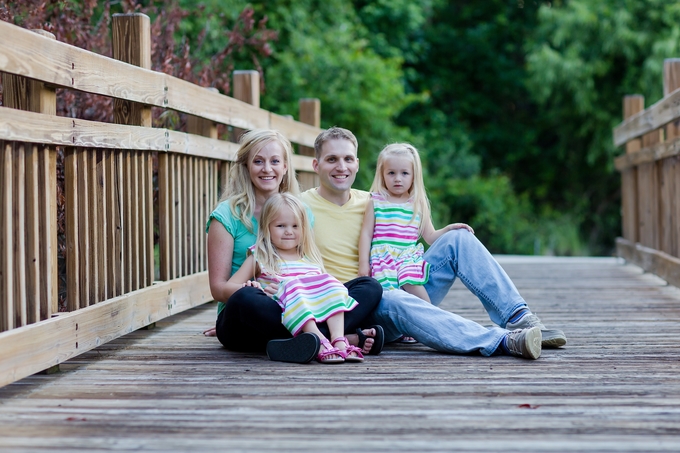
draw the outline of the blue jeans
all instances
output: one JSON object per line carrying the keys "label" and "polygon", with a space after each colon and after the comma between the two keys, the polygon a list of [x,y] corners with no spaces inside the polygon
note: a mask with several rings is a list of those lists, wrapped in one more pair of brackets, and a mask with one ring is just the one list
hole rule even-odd
{"label": "blue jeans", "polygon": [[371,316],[371,321],[382,326],[385,331],[386,341],[394,341],[402,335],[411,336],[423,344],[441,352],[454,353],[466,353],[477,351],[486,356],[493,354],[508,331],[498,327],[487,328],[477,323],[437,307],[446,295],[457,276],[469,290],[478,297],[494,323],[504,327],[511,315],[521,308],[526,307],[526,303],[506,273],[484,246],[473,234],[463,229],[446,232],[425,252],[424,259],[431,264],[429,279],[425,286],[432,303],[427,302],[402,290],[385,290],[380,302]]}

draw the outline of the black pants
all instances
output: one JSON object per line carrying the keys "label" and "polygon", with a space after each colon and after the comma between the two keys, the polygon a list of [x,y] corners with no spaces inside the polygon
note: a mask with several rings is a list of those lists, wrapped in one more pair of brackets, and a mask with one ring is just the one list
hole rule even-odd
{"label": "black pants", "polygon": [[[274,300],[259,289],[251,287],[244,287],[233,294],[228,300],[225,307],[219,314],[216,325],[217,337],[224,347],[231,350],[245,352],[263,352],[268,341],[275,339],[283,339],[293,337],[281,322],[281,308]],[[376,280],[370,277],[360,277],[345,283],[350,296],[357,300],[358,304],[353,310],[344,313],[345,333],[353,333],[357,327],[366,327],[361,324],[367,316],[372,313],[382,297],[382,287]],[[329,335],[326,323],[320,323],[319,328],[325,336]]]}

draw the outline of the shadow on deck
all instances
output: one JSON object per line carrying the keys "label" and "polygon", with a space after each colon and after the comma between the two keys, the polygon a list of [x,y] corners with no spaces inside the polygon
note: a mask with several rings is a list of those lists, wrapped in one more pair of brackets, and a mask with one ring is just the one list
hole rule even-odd
{"label": "shadow on deck", "polygon": [[[544,351],[538,362],[506,357],[457,356],[441,354],[419,345],[388,345],[381,356],[370,356],[365,363],[334,366],[285,364],[268,361],[264,355],[234,353],[224,350],[216,339],[203,337],[201,331],[215,320],[215,304],[203,306],[161,321],[154,330],[140,330],[62,364],[59,374],[33,376],[0,389],[0,451],[64,450],[229,451],[441,451],[445,450],[562,451],[678,451],[680,447],[680,290],[615,258],[502,257],[498,258],[532,308],[546,324],[562,328],[570,339],[566,348]],[[458,281],[441,307],[487,325],[491,321],[473,296]]]}

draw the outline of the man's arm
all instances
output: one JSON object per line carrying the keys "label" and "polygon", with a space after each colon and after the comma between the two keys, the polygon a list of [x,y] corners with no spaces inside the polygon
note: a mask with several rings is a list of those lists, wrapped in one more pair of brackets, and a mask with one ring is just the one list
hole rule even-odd
{"label": "man's arm", "polygon": [[375,225],[375,221],[373,201],[369,200],[366,207],[360,236],[358,252],[359,254],[359,265],[358,276],[371,276],[370,259],[370,249]]}

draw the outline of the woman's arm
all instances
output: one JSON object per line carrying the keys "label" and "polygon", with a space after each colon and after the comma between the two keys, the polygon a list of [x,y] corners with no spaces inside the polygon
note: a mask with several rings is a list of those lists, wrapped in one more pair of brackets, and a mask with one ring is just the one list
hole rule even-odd
{"label": "woman's arm", "polygon": [[226,302],[233,293],[241,287],[240,285],[234,289],[234,284],[229,285],[234,248],[234,238],[224,227],[219,221],[211,221],[208,231],[207,242],[208,268],[210,289],[213,298],[218,301]]}
{"label": "woman's arm", "polygon": [[254,256],[250,254],[236,273],[231,277],[227,283],[230,289],[234,289],[232,293],[245,286],[251,286],[262,289],[260,283],[255,280],[255,275],[257,272]]}
{"label": "woman's arm", "polygon": [[450,224],[438,230],[435,230],[430,217],[428,215],[425,225],[423,229],[422,238],[430,245],[436,241],[440,236],[449,231],[456,229],[466,229],[474,235],[474,231],[469,225],[462,223],[456,223]]}
{"label": "woman's arm", "polygon": [[371,276],[370,257],[371,244],[375,225],[375,218],[373,201],[369,200],[366,208],[361,231],[358,250],[359,258],[359,265],[358,276]]}

